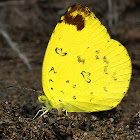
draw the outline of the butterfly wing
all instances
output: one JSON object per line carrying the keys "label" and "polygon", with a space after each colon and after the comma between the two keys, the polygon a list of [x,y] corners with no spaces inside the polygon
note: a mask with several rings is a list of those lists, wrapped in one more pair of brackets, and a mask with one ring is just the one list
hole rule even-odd
{"label": "butterfly wing", "polygon": [[110,38],[109,34],[108,34],[106,29],[89,9],[78,4],[76,6],[69,8],[65,15],[61,17],[61,19],[58,24],[57,24],[49,42],[44,59],[42,73],[42,77],[43,89],[48,99],[53,107],[58,108],[63,108],[70,112],[90,112],[106,110],[110,109],[116,106],[122,99],[126,92],[128,88],[131,75],[131,62],[127,52],[125,48],[118,42]]}
{"label": "butterfly wing", "polygon": [[[77,84],[78,85],[83,86],[79,84],[81,83],[81,81],[85,82],[83,87],[82,90],[79,91],[69,96],[64,99],[65,101],[66,107],[69,112],[73,112],[73,108],[75,112],[81,112],[77,110],[83,109],[82,110],[82,112],[94,112],[97,111],[109,110],[117,106],[125,95],[128,89],[130,81],[131,75],[131,62],[127,52],[125,48],[118,42],[112,39],[110,41],[106,43],[105,48],[107,49],[99,48],[98,51],[98,56],[96,50],[95,51],[93,46],[93,49],[92,47],[90,52],[96,52],[91,55],[94,60],[90,58],[85,59],[91,64],[82,68],[84,69],[83,77],[76,82]],[[69,109],[70,104],[72,105]],[[84,58],[86,57],[82,56],[80,56]]]}

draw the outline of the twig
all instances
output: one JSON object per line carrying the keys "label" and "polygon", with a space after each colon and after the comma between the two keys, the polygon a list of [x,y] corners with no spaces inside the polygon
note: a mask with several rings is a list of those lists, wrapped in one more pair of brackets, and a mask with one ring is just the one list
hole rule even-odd
{"label": "twig", "polygon": [[23,1],[19,1],[15,0],[13,1],[6,1],[0,2],[0,7],[3,6],[7,5],[11,5],[24,4],[24,0]]}
{"label": "twig", "polygon": [[5,6],[10,5],[11,6],[12,5],[16,6],[16,5],[28,3],[26,2],[31,3],[33,3],[31,4],[36,3],[36,0],[28,0],[30,1],[26,0],[14,0],[12,1],[4,1],[0,2],[0,7],[4,6],[7,5]]}
{"label": "twig", "polygon": [[32,68],[26,56],[20,52],[20,51],[17,46],[17,44],[16,44],[12,41],[10,37],[6,31],[2,29],[0,29],[0,32],[6,40],[12,49],[17,53],[19,57],[24,63],[28,68],[28,69],[32,69]]}
{"label": "twig", "polygon": [[114,15],[114,21],[116,25],[119,21],[118,8],[117,4],[117,0],[115,1],[114,1],[113,5],[114,9],[113,7],[114,11],[113,13]]}
{"label": "twig", "polygon": [[114,22],[115,25],[116,24],[119,22],[118,8],[117,4],[117,0],[107,0],[108,4],[108,21],[109,27],[112,27]]}
{"label": "twig", "polygon": [[107,3],[108,1],[108,17],[109,27],[111,27],[113,23],[112,14],[113,11],[112,6],[112,0],[108,0]]}
{"label": "twig", "polygon": [[28,19],[26,15],[21,12],[18,8],[14,8],[14,9],[18,16],[22,17],[24,21],[27,21]]}

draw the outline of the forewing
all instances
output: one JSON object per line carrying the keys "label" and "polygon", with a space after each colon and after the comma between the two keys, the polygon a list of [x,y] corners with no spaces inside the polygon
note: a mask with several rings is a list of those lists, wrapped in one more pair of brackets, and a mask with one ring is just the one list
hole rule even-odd
{"label": "forewing", "polygon": [[[84,112],[88,112],[104,110],[114,105],[114,106],[121,100],[128,88],[130,76],[131,76],[131,64],[130,59],[126,50],[120,43],[116,41],[111,39],[106,29],[89,9],[80,5],[76,5],[76,6],[69,8],[65,15],[61,17],[61,19],[58,24],[57,24],[49,42],[46,53],[44,59],[42,73],[42,77],[43,89],[52,106],[57,108],[61,102],[64,106],[64,108],[71,112],[75,111],[79,112],[84,109]],[[112,104],[109,103],[112,102]]]}

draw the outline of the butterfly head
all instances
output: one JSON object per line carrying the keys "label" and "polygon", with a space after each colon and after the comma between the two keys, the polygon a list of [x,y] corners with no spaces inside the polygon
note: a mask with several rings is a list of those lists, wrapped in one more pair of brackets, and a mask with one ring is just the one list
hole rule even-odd
{"label": "butterfly head", "polygon": [[64,104],[63,103],[60,99],[58,101],[53,99],[52,99],[50,103],[50,100],[44,95],[40,95],[38,98],[39,102],[44,103],[46,108],[46,110],[51,110],[52,108],[63,109]]}
{"label": "butterfly head", "polygon": [[49,101],[45,95],[40,95],[38,98],[39,102],[44,103],[46,107],[47,111],[48,110],[52,109],[52,107]]}

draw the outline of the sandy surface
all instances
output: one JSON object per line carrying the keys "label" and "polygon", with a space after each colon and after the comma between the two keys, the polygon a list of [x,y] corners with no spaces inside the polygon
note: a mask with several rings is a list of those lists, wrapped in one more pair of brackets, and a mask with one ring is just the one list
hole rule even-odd
{"label": "sandy surface", "polygon": [[[97,0],[90,1],[76,0],[67,1],[63,0],[58,1],[54,0],[53,1],[37,0],[13,0],[9,1],[4,0],[0,0],[0,139],[6,140],[11,139],[58,139],[62,140],[65,139],[69,140],[74,139],[93,139],[97,140],[104,139],[131,139],[136,140],[140,139],[140,13],[140,2],[137,0],[132,0],[122,1],[117,4],[119,20],[111,26],[108,23],[108,5],[106,1],[102,0],[100,2]],[[51,34],[56,24],[63,13],[72,5],[77,3],[80,3],[90,8],[107,28],[111,36],[122,43],[127,49],[132,60],[133,68],[133,73],[130,87],[128,93],[124,98],[120,105],[110,111],[94,113],[69,113],[67,117],[65,113],[59,114],[56,109],[51,110],[45,115],[42,118],[32,119],[40,108],[41,109],[42,105],[37,99],[39,92],[42,93],[41,76],[41,70],[44,53]],[[24,54],[29,62],[29,64],[25,64],[17,52],[12,49],[11,43],[9,43],[3,32],[7,34],[11,41],[16,44],[21,54]],[[20,88],[6,88],[9,86],[14,86],[37,90],[38,92]],[[30,66],[33,69],[29,69]],[[112,14],[113,18],[114,14]]]}

